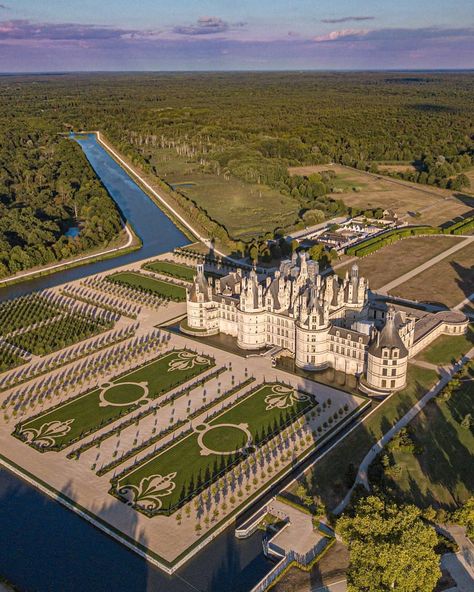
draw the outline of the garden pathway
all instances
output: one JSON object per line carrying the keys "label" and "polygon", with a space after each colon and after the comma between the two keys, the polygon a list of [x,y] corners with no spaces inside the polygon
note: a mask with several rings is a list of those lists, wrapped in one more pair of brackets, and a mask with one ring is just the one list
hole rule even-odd
{"label": "garden pathway", "polygon": [[418,413],[425,407],[428,402],[436,396],[462,366],[474,357],[474,348],[471,349],[460,361],[453,365],[449,371],[444,370],[441,378],[435,386],[429,391],[381,438],[372,447],[364,458],[359,466],[358,472],[354,484],[341,502],[332,512],[337,515],[341,514],[349,503],[355,486],[361,483],[368,491],[370,488],[368,477],[368,470],[370,465],[376,457],[388,443],[402,428],[407,426]]}

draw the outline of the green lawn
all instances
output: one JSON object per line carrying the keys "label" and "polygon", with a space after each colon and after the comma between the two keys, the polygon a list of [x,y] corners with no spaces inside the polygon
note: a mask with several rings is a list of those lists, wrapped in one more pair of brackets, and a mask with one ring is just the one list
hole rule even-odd
{"label": "green lawn", "polygon": [[[111,492],[120,498],[132,503],[137,509],[149,515],[163,512],[168,513],[180,506],[187,496],[191,498],[196,489],[216,478],[241,456],[240,449],[246,445],[250,433],[253,445],[257,446],[270,433],[277,432],[282,424],[287,422],[315,405],[317,400],[311,395],[302,392],[300,400],[296,399],[294,389],[277,384],[267,384],[259,386],[250,394],[232,407],[205,424],[194,426],[195,430],[176,444],[151,458],[122,476],[114,483]],[[220,426],[213,430],[209,430],[209,426]],[[285,392],[280,394],[277,389],[283,388]],[[201,436],[204,448],[198,443]],[[221,425],[230,423],[230,427]],[[276,404],[280,400],[281,407]]]}
{"label": "green lawn", "polygon": [[464,335],[453,336],[443,335],[438,338],[417,356],[417,359],[439,365],[444,365],[458,360],[474,346],[474,334],[473,325],[470,325],[466,334]]}
{"label": "green lawn", "polygon": [[172,149],[154,147],[151,156],[151,164],[156,166],[159,176],[171,185],[182,184],[175,188],[197,203],[200,207],[204,208],[211,217],[224,225],[232,237],[246,240],[283,226],[293,225],[298,219],[299,202],[291,196],[285,195],[266,185],[246,182],[232,176],[227,176],[204,172],[198,162],[194,162],[188,157],[180,156]]}
{"label": "green lawn", "polygon": [[192,281],[196,273],[195,268],[191,268],[186,266],[168,262],[164,261],[157,260],[144,265],[144,268],[155,272],[174,277],[184,280],[188,281]]}
{"label": "green lawn", "polygon": [[473,429],[462,428],[461,423],[467,413],[473,413],[474,385],[472,381],[463,383],[460,390],[454,393],[449,401],[435,400],[429,403],[411,423],[415,444],[422,447],[422,453],[417,455],[398,451],[393,451],[393,461],[403,469],[400,475],[390,480],[387,485],[392,494],[402,497],[404,501],[424,507],[431,505],[448,509],[453,509],[467,501],[474,491],[474,438]]}
{"label": "green lawn", "polygon": [[186,298],[186,292],[185,288],[134,272],[119,272],[107,277],[108,280],[123,285],[146,292],[151,292],[168,299],[179,301],[184,301]]}
{"label": "green lawn", "polygon": [[174,350],[159,357],[155,360],[102,386],[77,397],[16,426],[14,435],[41,451],[54,450],[58,451],[124,415],[128,414],[140,406],[200,374],[215,365],[210,357],[185,350]]}
{"label": "green lawn", "polygon": [[[372,445],[401,417],[437,382],[437,375],[434,371],[414,366],[409,366],[407,387],[393,396],[387,401],[366,421],[359,426],[344,439],[307,473],[313,494],[320,497],[327,505],[329,509],[334,508],[344,496],[353,482],[353,469],[358,466]],[[294,494],[295,486],[292,491]]]}

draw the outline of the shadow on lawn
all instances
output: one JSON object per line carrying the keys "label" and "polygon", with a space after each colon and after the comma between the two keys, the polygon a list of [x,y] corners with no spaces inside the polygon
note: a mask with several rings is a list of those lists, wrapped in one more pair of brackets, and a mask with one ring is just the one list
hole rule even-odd
{"label": "shadow on lawn", "polygon": [[[416,446],[420,449],[420,453],[397,453],[391,456],[392,463],[399,464],[400,476],[386,476],[379,460],[370,471],[371,481],[376,483],[389,493],[404,502],[411,502],[423,508],[431,505],[436,509],[452,510],[465,501],[474,488],[474,476],[470,470],[474,460],[473,450],[460,440],[460,434],[464,428],[456,427],[473,407],[470,401],[472,394],[466,393],[453,396],[448,402],[437,400],[431,401],[412,423],[412,438]],[[410,471],[406,480],[403,479],[405,472]]]}

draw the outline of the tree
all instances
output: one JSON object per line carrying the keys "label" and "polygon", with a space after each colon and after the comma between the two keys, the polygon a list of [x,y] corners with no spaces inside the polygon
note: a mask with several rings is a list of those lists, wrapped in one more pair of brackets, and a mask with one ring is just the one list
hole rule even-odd
{"label": "tree", "polygon": [[434,528],[425,524],[421,518],[421,510],[412,505],[399,506],[392,502],[373,496],[359,500],[355,508],[355,515],[341,517],[337,524],[337,531],[348,545],[350,554],[350,565],[347,574],[348,588],[349,592],[382,592],[395,590],[399,592],[432,592],[440,576],[439,559],[434,550],[437,543],[437,536]]}
{"label": "tree", "polygon": [[455,511],[452,516],[452,521],[466,527],[466,534],[470,539],[474,539],[474,496],[470,497],[463,507]]}

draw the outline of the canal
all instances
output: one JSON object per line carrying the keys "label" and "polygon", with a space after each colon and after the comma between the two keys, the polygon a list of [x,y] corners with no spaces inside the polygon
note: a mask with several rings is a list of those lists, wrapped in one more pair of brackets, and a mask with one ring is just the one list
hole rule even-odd
{"label": "canal", "polygon": [[[2,549],[0,553],[0,573],[25,592],[197,592],[247,592],[266,574],[273,564],[263,556],[260,532],[243,541],[235,538],[233,526],[229,528],[174,575],[168,576],[81,518],[6,470],[0,468],[0,531],[2,535]],[[47,288],[172,250],[189,242],[184,235],[98,143],[93,134],[76,138],[94,169],[123,213],[143,242],[142,249],[129,254],[63,271],[8,287],[0,288],[0,301],[33,291]]]}
{"label": "canal", "polygon": [[94,134],[75,137],[95,171],[120,209],[124,218],[130,223],[143,244],[140,250],[113,258],[87,264],[9,286],[0,287],[0,301],[22,295],[33,291],[49,288],[67,282],[166,252],[190,242],[167,216],[147,195],[128,174],[107,152],[98,142]]}

